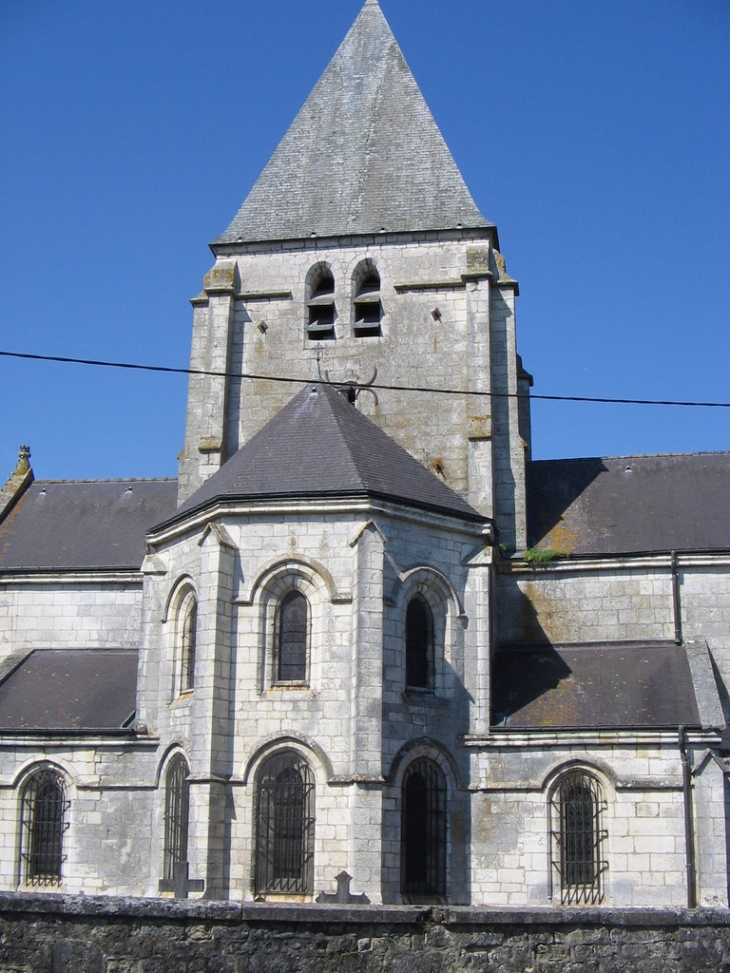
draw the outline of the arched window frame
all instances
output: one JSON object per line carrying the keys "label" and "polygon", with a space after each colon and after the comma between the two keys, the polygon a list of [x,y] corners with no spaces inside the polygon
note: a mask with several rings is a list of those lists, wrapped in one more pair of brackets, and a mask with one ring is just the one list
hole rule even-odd
{"label": "arched window frame", "polygon": [[426,756],[419,756],[406,766],[401,781],[401,894],[406,902],[445,901],[447,881],[446,869],[448,836],[448,790],[446,776],[437,762]]}
{"label": "arched window frame", "polygon": [[405,679],[406,689],[421,692],[434,692],[434,621],[433,612],[428,601],[421,592],[417,592],[408,602],[405,615]]}
{"label": "arched window frame", "polygon": [[571,768],[560,775],[550,794],[551,878],[551,897],[567,905],[593,905],[602,903],[605,893],[605,876],[608,864],[604,857],[607,832],[605,828],[606,802],[602,785],[595,775],[581,768]]}
{"label": "arched window frame", "polygon": [[352,304],[353,312],[352,325],[354,337],[378,337],[382,335],[381,325],[383,314],[383,310],[381,294],[381,279],[377,268],[372,259],[368,258],[359,263],[355,269],[352,280],[353,300]]}
{"label": "arched window frame", "polygon": [[169,762],[165,777],[164,841],[163,846],[163,880],[174,881],[176,864],[187,863],[189,823],[189,766],[183,754],[177,754]]}
{"label": "arched window frame", "polygon": [[310,763],[298,750],[288,748],[275,751],[262,762],[256,774],[254,833],[253,887],[255,895],[303,896],[312,894],[314,879],[315,779]]}
{"label": "arched window frame", "polygon": [[195,592],[192,588],[188,588],[181,599],[177,616],[180,676],[179,681],[179,689],[181,693],[192,692],[195,684],[195,672],[197,648],[197,634],[198,604]]}
{"label": "arched window frame", "polygon": [[[418,566],[405,573],[395,585],[390,596],[394,604],[395,639],[393,643],[394,657],[398,664],[398,673],[393,672],[393,678],[399,678],[405,694],[415,700],[420,696],[431,694],[437,697],[447,697],[453,694],[457,685],[454,673],[454,658],[463,650],[463,628],[456,622],[464,616],[461,603],[453,586],[444,575],[427,566]],[[426,689],[409,685],[407,669],[407,618],[408,606],[418,596],[422,597],[431,611],[432,631],[430,654],[429,683]]]}
{"label": "arched window frame", "polygon": [[25,783],[21,791],[20,856],[21,883],[33,886],[56,886],[61,884],[63,865],[67,857],[64,851],[64,839],[69,826],[67,819],[70,803],[67,797],[64,778],[56,769],[46,767],[35,770]]}
{"label": "arched window frame", "polygon": [[307,597],[299,588],[293,587],[280,598],[276,607],[274,637],[274,658],[273,662],[274,684],[282,686],[293,685],[309,686],[309,667],[311,632],[311,609]]}
{"label": "arched window frame", "polygon": [[335,335],[336,305],[335,300],[335,280],[331,267],[325,263],[318,263],[312,267],[307,275],[305,286],[305,298],[307,309],[307,335],[310,340],[318,341],[334,339]]}

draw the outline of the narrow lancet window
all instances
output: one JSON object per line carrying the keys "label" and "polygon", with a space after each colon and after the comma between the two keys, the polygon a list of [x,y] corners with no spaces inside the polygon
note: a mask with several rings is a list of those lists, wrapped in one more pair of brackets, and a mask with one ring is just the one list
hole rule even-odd
{"label": "narrow lancet window", "polygon": [[311,769],[305,759],[295,751],[284,751],[269,758],[262,767],[258,777],[256,825],[256,856],[254,885],[256,894],[277,893],[302,895],[312,892],[314,833],[314,780]]}
{"label": "narrow lancet window", "polygon": [[63,847],[65,827],[65,815],[69,805],[65,797],[63,781],[59,774],[51,770],[43,770],[33,775],[23,790],[21,817],[21,860],[23,871],[23,880],[29,885],[56,885],[61,882],[62,866],[64,860]]}
{"label": "narrow lancet window", "polygon": [[402,785],[401,834],[401,893],[412,900],[442,898],[446,891],[446,783],[443,773],[436,763],[426,758],[420,758],[409,765],[405,772]]}
{"label": "narrow lancet window", "polygon": [[560,889],[560,901],[565,904],[597,904],[603,899],[603,875],[607,866],[601,854],[605,836],[602,826],[604,804],[599,783],[594,777],[581,771],[572,771],[561,778],[554,793],[552,804],[553,826],[552,834],[554,851],[553,866]]}
{"label": "narrow lancet window", "polygon": [[417,595],[409,602],[406,614],[405,636],[406,650],[406,688],[427,690],[433,688],[433,616],[430,606],[423,596]]}
{"label": "narrow lancet window", "polygon": [[276,647],[277,651],[276,670],[276,681],[280,683],[307,683],[309,627],[309,614],[307,598],[300,592],[295,590],[288,593],[280,603],[277,614]]}

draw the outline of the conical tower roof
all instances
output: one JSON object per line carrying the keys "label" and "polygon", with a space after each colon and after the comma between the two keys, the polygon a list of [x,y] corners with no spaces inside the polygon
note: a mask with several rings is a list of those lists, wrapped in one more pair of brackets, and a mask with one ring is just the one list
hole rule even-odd
{"label": "conical tower roof", "polygon": [[485,518],[349,403],[341,393],[328,385],[308,384],[280,412],[181,505],[169,522],[175,521],[220,501],[269,501],[279,499],[327,499],[372,497],[443,513],[474,522],[485,522]]}
{"label": "conical tower roof", "polygon": [[367,0],[353,25],[226,232],[214,242],[220,244],[349,235],[491,226],[480,214],[376,0]]}

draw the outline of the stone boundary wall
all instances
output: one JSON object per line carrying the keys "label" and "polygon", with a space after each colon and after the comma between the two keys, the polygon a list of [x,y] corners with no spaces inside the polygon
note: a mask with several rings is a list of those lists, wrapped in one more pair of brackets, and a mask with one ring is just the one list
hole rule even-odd
{"label": "stone boundary wall", "polygon": [[0,973],[367,973],[454,973],[461,970],[483,973],[691,973],[727,973],[730,969],[730,912],[726,910],[484,909],[445,907],[296,906],[12,893],[0,893]]}

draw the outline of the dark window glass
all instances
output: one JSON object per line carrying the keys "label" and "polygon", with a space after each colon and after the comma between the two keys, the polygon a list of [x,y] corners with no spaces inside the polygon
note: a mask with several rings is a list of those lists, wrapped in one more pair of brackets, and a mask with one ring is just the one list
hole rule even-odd
{"label": "dark window glass", "polygon": [[402,787],[401,834],[401,879],[402,893],[409,897],[444,897],[446,889],[446,783],[443,773],[437,765],[425,757],[413,762],[405,772]]}
{"label": "dark window glass", "polygon": [[255,891],[259,894],[270,892],[306,894],[312,891],[312,870],[314,835],[314,780],[310,767],[300,755],[292,751],[284,751],[268,759],[262,768],[258,779],[255,883]]}
{"label": "dark window glass", "polygon": [[602,875],[606,867],[601,857],[604,834],[601,827],[603,803],[598,782],[592,777],[582,772],[571,772],[562,778],[557,788],[553,804],[553,814],[558,818],[559,826],[552,834],[559,854],[553,864],[559,876],[562,903],[596,903],[602,900]]}
{"label": "dark window glass", "polygon": [[167,773],[165,803],[165,833],[163,875],[164,880],[174,880],[175,864],[187,862],[188,827],[189,819],[189,785],[188,781],[189,771],[187,763],[183,757],[173,758]]}
{"label": "dark window glass", "polygon": [[195,596],[190,594],[183,605],[183,614],[181,636],[181,660],[182,664],[181,677],[181,691],[193,690],[194,686],[197,631],[197,603]]}
{"label": "dark window glass", "polygon": [[35,885],[59,884],[61,878],[61,870],[64,859],[63,850],[64,818],[68,805],[65,798],[62,778],[54,771],[46,770],[34,775],[24,789],[22,801],[21,846],[21,858],[24,868],[24,878],[27,883]]}
{"label": "dark window glass", "polygon": [[278,613],[277,640],[277,681],[306,683],[307,679],[308,633],[308,604],[304,595],[297,591],[291,591],[281,602]]}
{"label": "dark window glass", "polygon": [[429,605],[422,596],[418,595],[409,602],[406,615],[406,686],[413,688],[428,689],[432,688],[433,646],[433,616]]}

